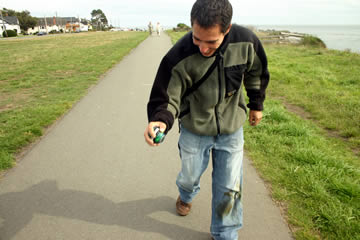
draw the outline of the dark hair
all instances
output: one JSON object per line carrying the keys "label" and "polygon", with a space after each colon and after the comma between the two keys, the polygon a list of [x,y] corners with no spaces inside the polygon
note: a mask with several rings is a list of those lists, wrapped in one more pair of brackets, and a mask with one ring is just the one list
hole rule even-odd
{"label": "dark hair", "polygon": [[225,33],[231,23],[232,15],[233,11],[232,6],[228,0],[197,0],[194,4],[191,11],[191,25],[193,26],[194,22],[195,22],[202,27],[205,28],[213,27],[217,24],[219,24],[221,28],[221,33]]}

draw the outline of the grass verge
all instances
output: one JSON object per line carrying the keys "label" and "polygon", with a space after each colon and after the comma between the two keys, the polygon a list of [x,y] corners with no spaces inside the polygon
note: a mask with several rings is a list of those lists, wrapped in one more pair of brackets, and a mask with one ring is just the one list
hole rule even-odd
{"label": "grass verge", "polygon": [[[266,45],[266,50],[269,60],[269,69],[272,76],[268,90],[271,96],[265,102],[264,120],[258,127],[245,126],[245,147],[254,164],[263,178],[271,184],[273,198],[281,203],[284,208],[294,235],[296,239],[360,239],[360,182],[359,159],[351,149],[356,148],[359,135],[357,129],[352,127],[360,122],[359,105],[359,56],[352,53],[300,46],[288,46]],[[312,120],[306,120],[286,110],[283,104],[284,99],[302,107],[311,114]],[[348,140],[330,137],[326,129],[333,129],[348,136]],[[182,35],[169,33],[175,43]]]}
{"label": "grass verge", "polygon": [[87,90],[99,80],[100,76],[117,63],[136,46],[148,36],[144,32],[97,32],[95,33],[67,34],[51,36],[5,40],[0,42],[0,51],[2,56],[0,60],[0,114],[0,170],[10,168],[14,163],[15,156],[22,148],[35,140],[42,135],[44,128],[50,125],[68,110],[76,102],[87,93]]}
{"label": "grass verge", "polygon": [[310,121],[304,120],[296,115],[288,112],[278,100],[266,100],[263,123],[254,128],[245,126],[245,135],[246,149],[255,166],[265,180],[271,183],[273,198],[286,204],[288,218],[296,239],[359,239],[360,224],[359,220],[360,214],[360,174],[358,166],[351,164],[357,160],[354,154],[345,147],[343,142],[337,139],[327,137],[325,132]]}
{"label": "grass verge", "polygon": [[328,50],[319,48],[270,45],[266,47],[269,60],[269,69],[272,75],[271,85],[268,92],[274,97],[282,97],[287,102],[294,104],[303,108],[306,112],[310,113],[310,117],[318,123],[321,127],[326,129],[345,140],[348,144],[355,152],[360,153],[360,54],[343,51]]}

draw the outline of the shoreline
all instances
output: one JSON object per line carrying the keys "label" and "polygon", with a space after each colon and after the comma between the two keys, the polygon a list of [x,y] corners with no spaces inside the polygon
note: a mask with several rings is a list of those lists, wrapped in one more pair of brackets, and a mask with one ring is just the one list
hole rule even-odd
{"label": "shoreline", "polygon": [[254,28],[260,31],[272,30],[277,31],[288,31],[292,33],[298,33],[310,35],[315,36],[321,39],[326,45],[327,49],[331,50],[350,51],[350,52],[360,54],[360,25],[356,24],[357,25],[253,25]]}

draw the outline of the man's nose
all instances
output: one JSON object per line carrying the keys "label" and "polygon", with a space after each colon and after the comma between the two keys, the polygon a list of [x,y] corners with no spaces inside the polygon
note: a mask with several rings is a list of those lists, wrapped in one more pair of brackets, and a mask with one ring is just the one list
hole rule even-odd
{"label": "man's nose", "polygon": [[209,49],[209,47],[205,44],[200,44],[199,46],[200,52],[205,53],[207,53]]}

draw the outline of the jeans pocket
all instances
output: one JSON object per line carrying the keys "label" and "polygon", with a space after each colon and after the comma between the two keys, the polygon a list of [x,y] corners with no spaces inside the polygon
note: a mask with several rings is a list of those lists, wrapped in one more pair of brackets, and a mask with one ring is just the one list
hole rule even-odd
{"label": "jeans pocket", "polygon": [[196,135],[192,133],[186,129],[181,125],[180,130],[180,135],[178,144],[179,146],[179,150],[182,152],[193,154],[197,153],[199,150],[199,146],[201,141],[201,137]]}

